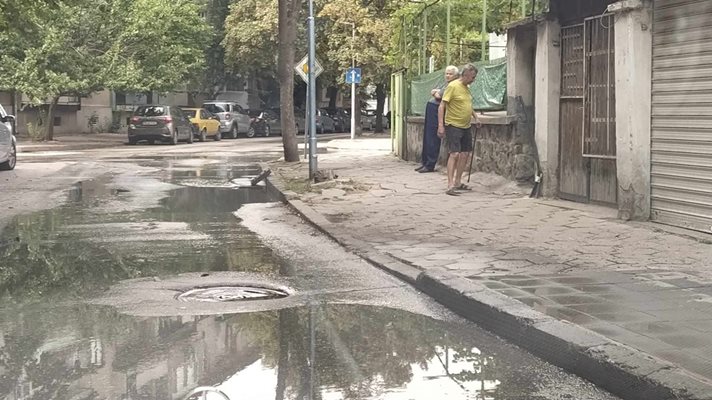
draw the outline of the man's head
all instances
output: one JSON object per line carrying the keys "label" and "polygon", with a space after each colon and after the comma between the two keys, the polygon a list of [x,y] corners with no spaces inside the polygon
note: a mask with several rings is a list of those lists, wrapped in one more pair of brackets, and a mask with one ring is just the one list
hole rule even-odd
{"label": "man's head", "polygon": [[461,68],[461,74],[460,79],[464,84],[468,85],[472,83],[475,79],[477,75],[478,71],[476,67],[472,64],[468,63]]}
{"label": "man's head", "polygon": [[447,82],[451,82],[453,80],[458,78],[459,76],[459,69],[455,66],[451,65],[445,68],[445,77]]}

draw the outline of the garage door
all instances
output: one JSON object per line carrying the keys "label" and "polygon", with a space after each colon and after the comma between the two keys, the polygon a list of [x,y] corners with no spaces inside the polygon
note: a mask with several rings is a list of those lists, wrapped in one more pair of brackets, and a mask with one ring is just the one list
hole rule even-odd
{"label": "garage door", "polygon": [[707,232],[712,232],[712,0],[655,0],[653,38],[652,153],[651,197],[652,219],[661,222]]}

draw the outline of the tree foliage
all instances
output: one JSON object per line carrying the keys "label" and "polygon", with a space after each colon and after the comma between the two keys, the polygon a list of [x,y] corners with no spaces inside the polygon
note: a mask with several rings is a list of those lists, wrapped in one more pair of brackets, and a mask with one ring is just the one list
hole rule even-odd
{"label": "tree foliage", "polygon": [[196,74],[191,82],[191,86],[194,91],[205,93],[211,98],[215,98],[222,88],[228,78],[226,71],[225,60],[225,52],[222,43],[225,36],[225,23],[229,10],[230,0],[202,0],[201,6],[205,15],[205,18],[211,30],[210,35],[204,40],[207,44],[207,48],[205,52],[205,65],[201,73]]}
{"label": "tree foliage", "polygon": [[[392,14],[391,24],[393,28],[391,43],[391,56],[388,61],[395,67],[406,67],[410,73],[417,74],[424,58],[434,56],[435,70],[446,66],[447,54],[447,3],[436,0],[418,4],[404,2],[402,8]],[[481,43],[483,38],[482,33],[483,0],[451,0],[449,4],[451,9],[450,26],[450,64],[458,65],[482,59]],[[486,31],[502,33],[506,25],[523,17],[520,6],[521,2],[517,0],[488,0]],[[426,52],[422,53],[424,19],[427,24],[425,32]]]}
{"label": "tree foliage", "polygon": [[108,54],[109,62],[106,72],[107,81],[110,87],[136,91],[145,91],[149,90],[166,91],[185,85],[190,78],[198,73],[204,65],[204,51],[212,36],[209,26],[199,13],[199,5],[190,0],[113,0],[129,5],[118,36],[113,42]]}
{"label": "tree foliage", "polygon": [[[21,91],[36,105],[49,100],[49,121],[58,98],[63,95],[84,96],[104,88],[137,91],[168,91],[184,85],[203,65],[205,41],[210,38],[208,26],[200,16],[198,5],[190,0],[49,0],[42,2],[4,3],[14,19],[4,21],[5,29],[0,30],[0,88]],[[47,124],[47,137],[51,140],[52,124]]]}
{"label": "tree foliage", "polygon": [[272,73],[272,77],[276,75],[276,63],[278,31],[278,0],[270,0],[266,2],[255,0],[243,0],[231,4],[229,13],[225,22],[225,36],[222,43],[224,47],[228,67],[234,71],[242,73],[252,73],[259,70]]}
{"label": "tree foliage", "polygon": [[[395,11],[396,2],[383,2],[367,3],[356,0],[333,0],[325,3],[319,15],[324,23],[324,33],[322,43],[322,51],[338,71],[344,72],[351,64],[353,55],[356,59],[356,65],[362,68],[362,77],[364,84],[375,84],[387,81],[390,73],[390,68],[385,61],[389,50],[392,27],[390,23],[390,14]],[[344,83],[344,74],[340,73],[335,79],[336,83]],[[355,25],[355,41],[352,37],[351,23]]]}

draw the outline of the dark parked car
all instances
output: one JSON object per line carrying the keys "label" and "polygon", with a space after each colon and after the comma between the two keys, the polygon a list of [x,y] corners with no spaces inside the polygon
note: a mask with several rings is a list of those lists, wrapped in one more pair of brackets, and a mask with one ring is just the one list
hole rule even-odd
{"label": "dark parked car", "polygon": [[259,112],[253,119],[253,125],[257,134],[267,137],[271,135],[281,135],[281,121],[279,109],[267,109]]}
{"label": "dark parked car", "polygon": [[139,106],[134,112],[129,124],[128,131],[128,140],[129,144],[135,144],[143,140],[153,143],[157,141],[167,142],[173,145],[177,144],[179,140],[184,140],[188,143],[193,143],[193,126],[190,121],[179,107],[164,105],[149,105],[145,106]]}
{"label": "dark parked car", "polygon": [[331,133],[336,132],[336,127],[334,119],[330,117],[325,109],[318,109],[317,112],[316,122],[317,128],[317,133],[321,134],[326,132]]}
{"label": "dark parked car", "polygon": [[233,139],[237,139],[239,134],[242,133],[249,137],[254,136],[254,132],[249,132],[251,128],[251,121],[247,111],[235,102],[214,100],[204,103],[202,107],[219,117],[221,125],[220,130],[223,137],[227,137]]}
{"label": "dark parked car", "polygon": [[16,162],[16,140],[14,134],[15,119],[14,116],[6,114],[4,109],[0,104],[0,170],[11,170],[15,168]]}
{"label": "dark parked car", "polygon": [[[277,134],[282,135],[281,126],[281,108],[277,107],[265,110],[269,112],[267,120],[270,127],[270,134]],[[297,134],[301,134],[304,133],[305,119],[305,115],[304,111],[300,109],[295,107],[294,112],[295,117],[296,129]]]}
{"label": "dark parked car", "polygon": [[343,108],[333,108],[331,109],[325,109],[326,113],[334,120],[334,123],[336,132],[343,132],[350,131],[350,115],[348,111]]}

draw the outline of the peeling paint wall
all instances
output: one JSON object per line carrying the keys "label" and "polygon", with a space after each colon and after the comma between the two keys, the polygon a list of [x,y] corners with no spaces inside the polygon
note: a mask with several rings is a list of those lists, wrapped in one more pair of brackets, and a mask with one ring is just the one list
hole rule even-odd
{"label": "peeling paint wall", "polygon": [[646,220],[650,218],[651,130],[651,93],[652,71],[652,3],[646,0],[640,8],[624,10],[615,16],[616,99],[617,167],[619,218],[627,220]]}
{"label": "peeling paint wall", "polygon": [[537,40],[535,66],[535,105],[534,122],[535,137],[539,158],[544,175],[543,188],[543,194],[547,197],[555,197],[558,193],[559,143],[559,128],[561,72],[560,25],[556,20],[545,20],[538,23],[537,28]]}

